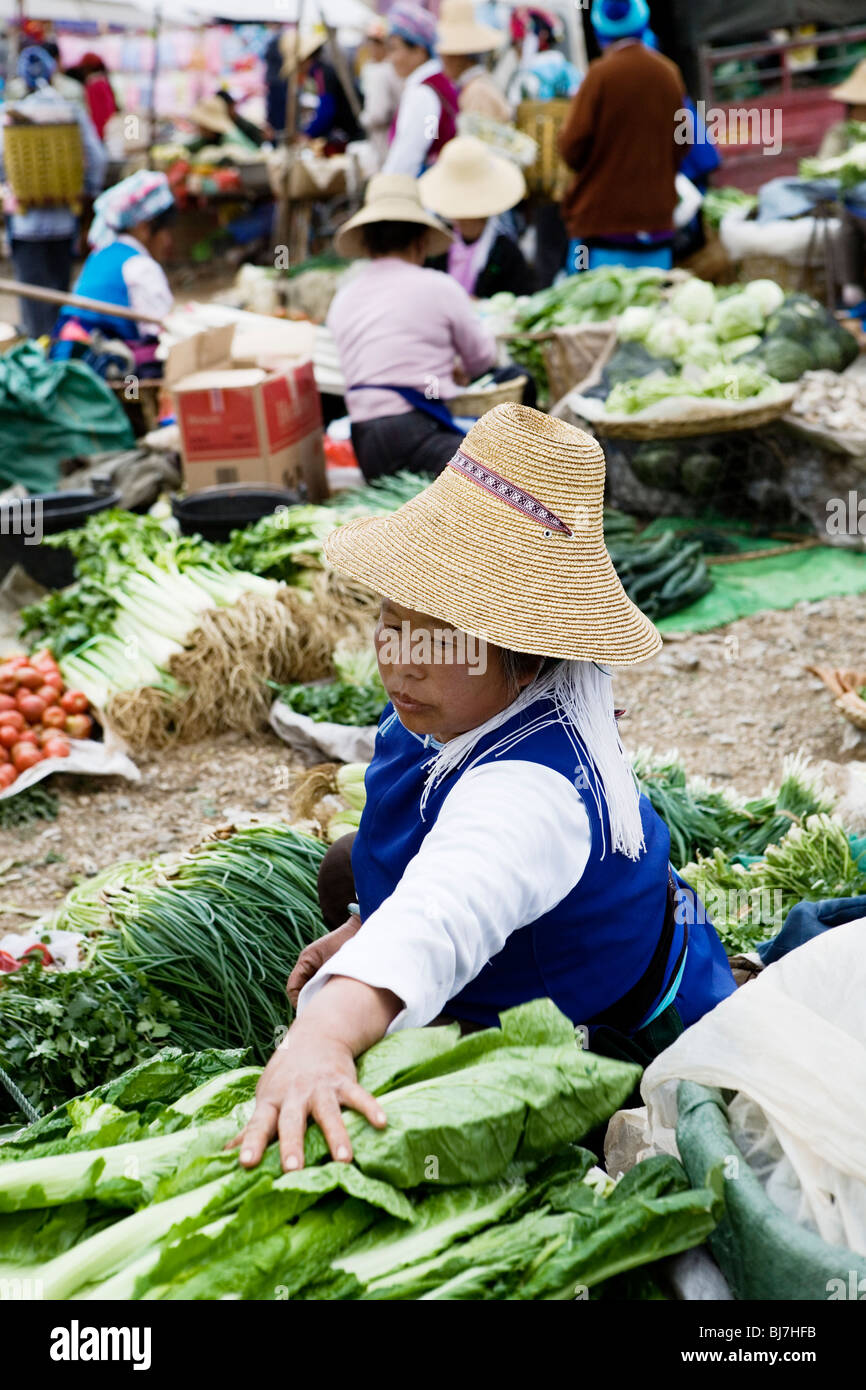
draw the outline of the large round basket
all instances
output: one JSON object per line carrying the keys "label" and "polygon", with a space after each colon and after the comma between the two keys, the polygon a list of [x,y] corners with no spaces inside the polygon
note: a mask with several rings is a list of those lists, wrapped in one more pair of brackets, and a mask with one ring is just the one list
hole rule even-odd
{"label": "large round basket", "polygon": [[740,410],[723,414],[708,411],[706,415],[694,414],[680,420],[669,418],[646,420],[617,417],[611,419],[593,418],[591,422],[594,432],[598,435],[648,441],[699,436],[703,434],[752,429],[779,419],[789,408],[790,402],[787,397],[782,400],[749,406],[745,404]]}
{"label": "large round basket", "polygon": [[505,403],[521,403],[528,376],[521,375],[512,379],[473,390],[468,390],[454,397],[448,399],[447,404],[452,415],[460,417],[472,417],[477,418],[496,406]]}

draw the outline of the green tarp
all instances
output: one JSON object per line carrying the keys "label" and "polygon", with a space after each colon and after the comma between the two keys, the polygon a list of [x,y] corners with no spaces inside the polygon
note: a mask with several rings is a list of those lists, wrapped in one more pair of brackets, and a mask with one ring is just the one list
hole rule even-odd
{"label": "green tarp", "polygon": [[828,1245],[818,1235],[788,1218],[769,1198],[732,1139],[724,1098],[719,1090],[684,1081],[678,1087],[677,1143],[683,1163],[694,1187],[710,1185],[709,1173],[720,1169],[724,1175],[725,1216],[709,1238],[710,1247],[737,1300],[816,1301],[851,1298],[861,1299],[866,1288],[866,1258],[847,1248]]}
{"label": "green tarp", "polygon": [[33,342],[22,342],[0,358],[0,488],[19,483],[33,493],[53,492],[58,485],[61,463],[71,458],[133,447],[133,430],[112,389],[82,361],[50,362]]}
{"label": "green tarp", "polygon": [[[866,554],[836,547],[821,546],[766,558],[740,561],[711,566],[714,588],[698,602],[656,623],[661,632],[698,632],[716,628],[761,611],[790,609],[799,603],[866,592]],[[720,532],[744,551],[778,548],[780,540],[752,537],[743,527],[722,522],[671,518],[662,518],[652,523],[643,534],[651,535],[672,527],[678,530],[707,528]]]}

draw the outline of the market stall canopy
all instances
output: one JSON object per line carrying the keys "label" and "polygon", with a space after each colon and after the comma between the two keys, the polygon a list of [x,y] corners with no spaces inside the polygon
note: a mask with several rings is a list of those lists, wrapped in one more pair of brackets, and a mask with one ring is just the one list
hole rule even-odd
{"label": "market stall canopy", "polygon": [[200,20],[208,19],[215,21],[222,19],[232,22],[267,22],[291,25],[297,23],[300,15],[304,24],[325,23],[335,29],[350,28],[364,30],[375,11],[361,0],[189,0],[190,7],[198,13]]}
{"label": "market stall canopy", "polygon": [[699,5],[693,0],[673,0],[671,5],[679,41],[685,46],[724,41],[740,43],[767,35],[771,30],[805,24],[817,24],[837,28],[863,24],[864,10],[862,0],[703,0]]}
{"label": "market stall canopy", "polygon": [[202,14],[185,5],[161,6],[157,0],[24,0],[23,8],[18,0],[0,0],[0,21],[16,21],[23,11],[25,17],[57,23],[95,24],[145,30],[155,24],[178,26],[196,26],[202,22]]}

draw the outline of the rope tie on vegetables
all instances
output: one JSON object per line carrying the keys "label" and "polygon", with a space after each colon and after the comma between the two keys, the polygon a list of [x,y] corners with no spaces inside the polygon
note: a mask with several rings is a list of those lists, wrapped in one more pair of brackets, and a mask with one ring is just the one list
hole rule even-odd
{"label": "rope tie on vegetables", "polygon": [[27,1099],[4,1069],[0,1067],[0,1081],[3,1085],[12,1099],[26,1117],[28,1123],[33,1123],[41,1118],[40,1114]]}

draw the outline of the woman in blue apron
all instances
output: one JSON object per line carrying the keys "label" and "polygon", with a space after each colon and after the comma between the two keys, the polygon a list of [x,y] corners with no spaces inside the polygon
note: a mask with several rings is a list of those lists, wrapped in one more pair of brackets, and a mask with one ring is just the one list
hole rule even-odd
{"label": "woman in blue apron", "polygon": [[447,402],[460,391],[454,374],[458,367],[467,382],[489,373],[496,381],[518,374],[515,368],[497,368],[497,342],[478,319],[467,291],[448,274],[424,267],[425,258],[446,252],[452,237],[441,222],[421,206],[417,180],[405,174],[379,174],[369,181],[363,208],[343,225],[334,242],[339,255],[366,259],[366,264],[337,292],[326,321],[338,348],[352,430],[352,442],[361,469],[368,480],[404,469],[436,475],[445,467],[464,431],[452,417]]}
{"label": "woman in blue apron", "polygon": [[320,1123],[336,1159],[351,1157],[340,1106],[357,1109],[374,1124],[384,1123],[378,1103],[356,1084],[354,1058],[386,1033],[448,1017],[468,1026],[495,1025],[502,1009],[545,996],[588,1032],[590,1047],[646,1062],[736,987],[723,948],[694,894],[671,870],[669,831],[639,791],[618,735],[609,668],[640,663],[660,650],[660,635],[624,593],[605,548],[602,526],[604,457],[596,441],[572,426],[518,405],[500,405],[480,419],[432,486],[388,518],[353,521],[330,535],[325,550],[333,567],[385,595],[375,636],[380,670],[389,697],[366,780],[367,802],[352,853],[357,915],[321,944],[312,968],[302,960],[289,988],[302,984],[296,1021],[262,1077],[255,1114],[240,1139],[242,1164],[253,1166],[279,1127],[284,1168],[302,1165],[304,1128],[310,1117]]}

